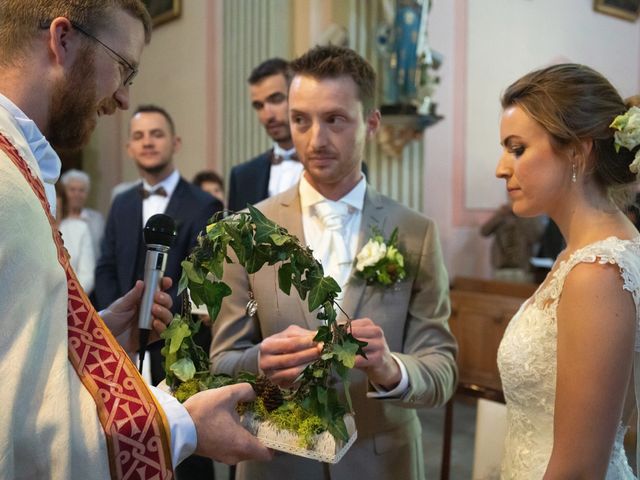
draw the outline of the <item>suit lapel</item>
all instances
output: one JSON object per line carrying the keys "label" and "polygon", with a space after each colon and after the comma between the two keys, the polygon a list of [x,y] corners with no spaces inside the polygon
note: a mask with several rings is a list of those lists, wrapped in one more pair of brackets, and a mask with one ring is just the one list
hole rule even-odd
{"label": "suit lapel", "polygon": [[145,247],[143,236],[142,213],[142,198],[135,187],[136,191],[131,193],[129,202],[128,203],[127,214],[122,216],[123,222],[126,224],[122,230],[123,235],[130,235],[130,232],[135,232],[136,243],[126,242],[130,250],[129,254],[123,254],[122,257],[125,261],[124,266],[128,272],[127,277],[130,281],[129,285],[133,285],[140,275],[140,271],[144,268],[139,266],[144,263]]}
{"label": "suit lapel", "polygon": [[164,213],[169,216],[173,218],[176,223],[177,229],[179,233],[180,228],[179,213],[181,204],[184,196],[186,192],[186,181],[181,177],[171,197]]}
{"label": "suit lapel", "polygon": [[[285,226],[290,234],[295,235],[299,240],[302,245],[307,245],[304,235],[304,231],[302,219],[301,205],[298,186],[296,183],[296,186],[281,194],[280,207],[277,214],[276,222],[280,225]],[[316,330],[318,326],[317,312],[309,312],[308,307],[308,297],[303,301],[295,290],[290,293],[296,298],[307,327],[312,330]]]}
{"label": "suit lapel", "polygon": [[262,192],[261,199],[265,199],[269,197],[269,186],[271,166],[274,153],[273,149],[272,149],[264,155],[263,166],[258,170],[257,175],[259,176],[256,180],[256,185],[258,185]]}
{"label": "suit lapel", "polygon": [[[377,227],[386,234],[385,224],[387,219],[387,212],[384,206],[383,197],[371,186],[367,185],[357,245],[356,254],[361,251],[372,235],[373,227]],[[355,263],[355,259],[350,275],[345,288],[341,309],[352,319],[356,318],[358,311],[366,286],[366,282],[361,278],[356,276]],[[339,312],[339,320],[344,320],[344,313]]]}

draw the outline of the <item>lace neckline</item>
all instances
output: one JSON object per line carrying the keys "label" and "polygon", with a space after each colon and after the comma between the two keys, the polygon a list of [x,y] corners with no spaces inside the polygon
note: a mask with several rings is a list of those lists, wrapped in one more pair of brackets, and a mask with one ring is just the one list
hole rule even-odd
{"label": "lace neckline", "polygon": [[541,309],[546,309],[557,304],[566,276],[576,264],[583,262],[594,263],[598,261],[602,263],[618,263],[622,270],[626,266],[620,263],[619,254],[629,248],[640,248],[640,234],[630,239],[622,239],[614,235],[598,240],[577,249],[566,258],[555,262],[549,275],[537,289],[532,298],[534,305]]}

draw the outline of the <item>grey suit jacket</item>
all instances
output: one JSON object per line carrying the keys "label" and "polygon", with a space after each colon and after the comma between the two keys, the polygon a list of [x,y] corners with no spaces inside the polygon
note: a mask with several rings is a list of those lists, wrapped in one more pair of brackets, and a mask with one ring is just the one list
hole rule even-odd
{"label": "grey suit jacket", "polygon": [[[342,307],[351,319],[368,317],[383,328],[390,350],[398,356],[407,368],[410,386],[400,399],[371,399],[366,397],[369,385],[363,372],[354,369],[351,374],[351,390],[359,439],[335,467],[288,455],[277,456],[271,463],[244,462],[238,466],[239,479],[325,478],[340,479],[365,478],[424,479],[421,429],[415,408],[441,406],[452,396],[457,380],[455,357],[457,347],[447,323],[450,312],[448,276],[445,269],[435,224],[425,217],[376,192],[369,185],[365,197],[358,252],[371,236],[371,227],[378,226],[387,239],[394,227],[399,228],[399,246],[405,257],[408,274],[406,279],[391,287],[368,285],[352,273],[346,286]],[[224,278],[234,292],[223,301],[221,312],[213,327],[211,354],[213,370],[218,373],[236,374],[241,371],[257,372],[259,344],[262,339],[281,331],[291,324],[314,330],[319,326],[315,313],[308,312],[306,303],[294,291],[289,297],[278,289],[276,268],[266,266],[249,277],[244,268],[236,264],[226,264]],[[256,205],[265,215],[287,229],[305,244],[298,186]],[[245,309],[251,289],[258,303],[258,312],[254,318],[247,317]]]}

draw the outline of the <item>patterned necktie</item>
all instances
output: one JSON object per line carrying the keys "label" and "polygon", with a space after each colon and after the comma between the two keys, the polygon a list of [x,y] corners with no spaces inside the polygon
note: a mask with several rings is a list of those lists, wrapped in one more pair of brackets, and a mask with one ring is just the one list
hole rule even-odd
{"label": "patterned necktie", "polygon": [[328,241],[323,242],[325,251],[321,252],[323,258],[326,262],[324,265],[325,274],[333,277],[342,288],[349,274],[351,259],[347,245],[344,228],[350,214],[348,205],[342,202],[333,202],[323,201],[315,205],[315,212],[325,228],[325,234],[329,234]]}
{"label": "patterned necktie", "polygon": [[158,195],[163,197],[167,197],[168,195],[164,187],[160,187],[156,189],[152,190],[148,190],[146,189],[142,186],[139,187],[139,192],[143,199],[147,199],[148,198],[152,195]]}

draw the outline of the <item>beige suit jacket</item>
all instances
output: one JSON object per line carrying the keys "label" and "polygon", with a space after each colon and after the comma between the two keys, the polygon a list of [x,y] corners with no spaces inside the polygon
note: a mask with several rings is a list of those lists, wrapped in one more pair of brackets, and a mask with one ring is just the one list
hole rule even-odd
{"label": "beige suit jacket", "polygon": [[[365,397],[370,385],[362,371],[351,371],[351,391],[359,438],[342,460],[333,466],[288,455],[277,456],[271,463],[244,462],[238,466],[238,479],[331,478],[422,479],[424,474],[421,428],[415,408],[441,406],[452,396],[457,380],[455,357],[457,347],[447,323],[450,312],[448,276],[445,269],[435,224],[425,217],[376,192],[368,185],[362,215],[358,252],[370,238],[373,226],[380,228],[387,239],[394,227],[399,228],[399,246],[405,257],[408,274],[406,279],[391,287],[368,285],[352,273],[346,285],[342,307],[351,319],[368,317],[383,328],[390,350],[398,356],[407,368],[410,386],[400,399],[372,399]],[[308,312],[307,305],[293,289],[289,297],[278,289],[276,267],[265,266],[258,272],[248,276],[244,268],[236,264],[226,264],[223,278],[234,292],[223,301],[221,313],[214,325],[211,358],[214,372],[234,375],[241,371],[257,372],[259,344],[262,339],[279,332],[293,323],[313,331],[320,325],[315,313]],[[298,186],[256,205],[266,216],[285,228],[305,243]],[[258,311],[254,318],[247,317],[246,310],[250,289],[258,303]]]}

